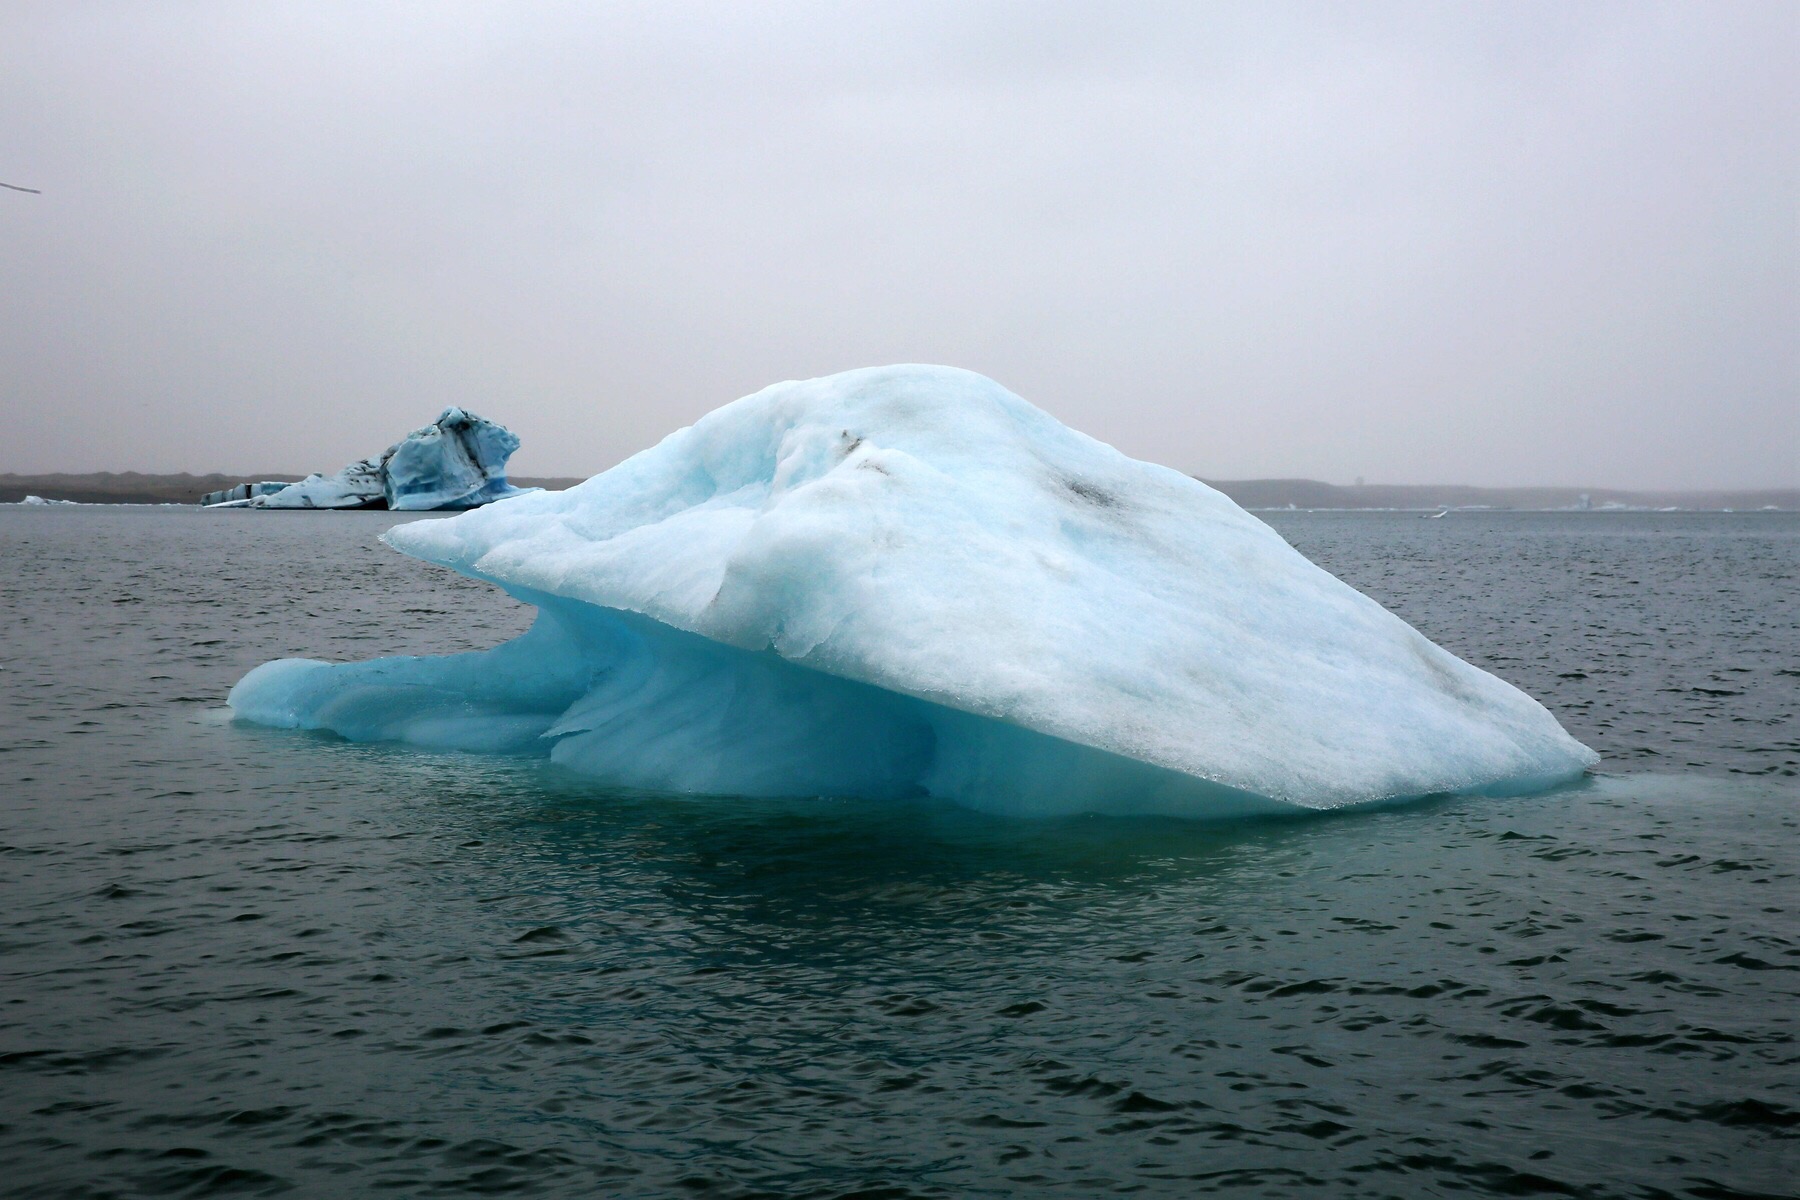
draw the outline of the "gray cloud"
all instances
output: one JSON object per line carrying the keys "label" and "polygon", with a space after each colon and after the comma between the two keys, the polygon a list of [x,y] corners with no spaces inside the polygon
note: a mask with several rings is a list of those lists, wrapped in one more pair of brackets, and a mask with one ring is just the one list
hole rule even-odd
{"label": "gray cloud", "polygon": [[89,6],[49,2],[0,14],[0,178],[44,194],[0,193],[0,403],[13,430],[0,469],[333,469],[458,402],[509,424],[524,437],[520,473],[588,474],[767,382],[889,361],[943,361],[979,370],[1127,452],[1212,476],[1663,486],[1790,485],[1800,481],[1800,244],[1796,229],[1800,8],[1778,4],[1234,5],[769,5]]}

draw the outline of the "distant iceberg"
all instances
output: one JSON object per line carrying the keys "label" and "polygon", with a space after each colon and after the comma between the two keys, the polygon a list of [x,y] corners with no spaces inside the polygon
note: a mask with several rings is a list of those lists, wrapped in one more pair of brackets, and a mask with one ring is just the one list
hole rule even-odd
{"label": "distant iceberg", "polygon": [[487,652],[342,664],[286,659],[253,669],[228,697],[240,719],[441,749],[536,754],[610,784],[681,793],[942,797],[988,811],[1043,815],[1081,812],[1218,816],[1323,809],[1446,792],[1535,790],[1573,778],[1598,760],[1530,696],[1442,650],[1385,609],[1310,563],[1269,528],[1210,487],[1081,435],[982,376],[945,367],[893,366],[776,385],[724,407],[570,491],[523,496],[443,521],[402,524],[384,535],[394,548],[496,585],[540,611],[527,634]]}
{"label": "distant iceberg", "polygon": [[380,455],[349,464],[333,476],[314,474],[293,484],[256,483],[207,494],[203,505],[280,509],[384,508],[411,511],[467,509],[528,492],[507,483],[505,465],[520,444],[518,437],[504,427],[456,407],[449,407],[431,424],[413,431]]}

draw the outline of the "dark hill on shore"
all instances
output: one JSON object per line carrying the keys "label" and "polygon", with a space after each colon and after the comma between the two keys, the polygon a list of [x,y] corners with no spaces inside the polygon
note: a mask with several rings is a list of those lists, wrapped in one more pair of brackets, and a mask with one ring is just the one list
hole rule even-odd
{"label": "dark hill on shore", "polygon": [[[1676,508],[1706,510],[1775,508],[1800,511],[1800,489],[1649,491],[1564,487],[1486,488],[1457,485],[1336,485],[1305,479],[1206,480],[1242,506],[1253,509],[1427,509],[1469,507],[1516,509],[1581,508],[1584,495],[1590,507]],[[158,474],[98,472],[86,474],[0,475],[0,502],[14,503],[29,495],[90,503],[143,504],[197,504],[203,494],[250,480],[297,480],[302,476],[289,473],[243,474]],[[562,489],[583,481],[577,477],[512,477],[514,485]]]}

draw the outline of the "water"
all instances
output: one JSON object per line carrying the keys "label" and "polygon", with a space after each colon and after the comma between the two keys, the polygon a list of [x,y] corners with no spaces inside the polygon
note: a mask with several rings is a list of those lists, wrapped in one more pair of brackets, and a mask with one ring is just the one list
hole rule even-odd
{"label": "water", "polygon": [[253,664],[283,654],[351,657],[483,647],[521,630],[530,615],[497,594],[375,546],[392,515],[0,508],[0,1157],[15,1196],[510,1194],[589,1196],[1577,1195],[1718,1197],[1791,1194],[1800,1171],[1799,896],[1800,518],[1787,515],[1284,515],[1270,518],[1300,548],[1455,651],[1520,683],[1606,756],[1603,777],[1545,796],[1231,827],[1091,820],[1015,824],[939,807],[679,799],[607,792],[538,764],[395,750],[223,724],[216,709],[228,684]]}

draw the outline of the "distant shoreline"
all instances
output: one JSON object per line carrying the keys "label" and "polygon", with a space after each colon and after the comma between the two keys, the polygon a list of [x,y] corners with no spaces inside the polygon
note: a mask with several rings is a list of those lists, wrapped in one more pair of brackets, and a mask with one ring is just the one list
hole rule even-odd
{"label": "distant shoreline", "polygon": [[1403,510],[1478,509],[1542,511],[1575,510],[1617,510],[1748,511],[1770,508],[1786,511],[1800,511],[1800,488],[1673,490],[1634,490],[1593,487],[1480,487],[1464,485],[1411,485],[1363,484],[1344,486],[1303,479],[1205,480],[1246,509]]}
{"label": "distant shoreline", "polygon": [[[1752,511],[1770,508],[1800,512],[1800,488],[1681,490],[1635,490],[1569,487],[1478,487],[1463,485],[1336,485],[1306,479],[1264,479],[1256,480],[1204,480],[1247,509],[1399,510],[1482,509],[1505,510],[1613,510]],[[87,503],[138,504],[198,504],[202,495],[248,481],[273,480],[294,481],[303,477],[294,473],[168,474],[96,472],[29,475],[0,473],[0,503],[16,503],[28,495]],[[513,484],[559,490],[583,482],[583,477],[520,477],[511,477]]]}
{"label": "distant shoreline", "polygon": [[[238,474],[150,474],[134,472],[98,472],[81,474],[65,473],[35,475],[0,474],[0,503],[16,503],[31,494],[50,500],[69,500],[84,503],[137,504],[199,504],[201,497],[209,492],[223,490],[248,481],[299,481],[304,475],[282,472]],[[577,477],[510,477],[510,482],[523,487],[542,487],[558,490],[584,481]]]}

